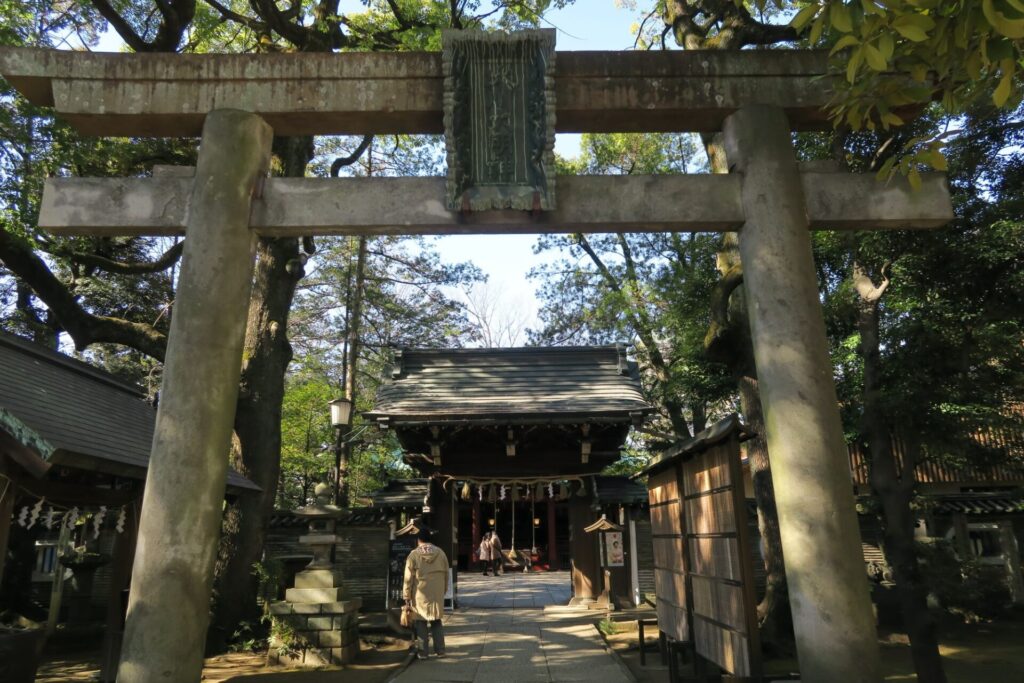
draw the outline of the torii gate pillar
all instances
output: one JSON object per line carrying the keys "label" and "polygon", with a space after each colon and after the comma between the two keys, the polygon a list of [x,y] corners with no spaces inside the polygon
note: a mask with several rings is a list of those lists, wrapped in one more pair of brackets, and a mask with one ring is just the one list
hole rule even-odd
{"label": "torii gate pillar", "polygon": [[742,174],[741,196],[745,219],[739,238],[749,318],[772,470],[800,668],[804,682],[876,683],[880,679],[877,639],[860,543],[849,470],[813,260],[805,199],[785,113],[775,106],[745,106],[724,121],[727,156],[733,171]]}
{"label": "torii gate pillar", "polygon": [[250,203],[268,168],[273,131],[258,115],[236,110],[217,110],[206,115],[191,200],[181,272],[171,325],[149,469],[146,481],[126,625],[117,680],[121,683],[192,682],[201,678],[213,569],[219,536],[231,436],[237,398],[252,277],[255,236],[249,228]]}

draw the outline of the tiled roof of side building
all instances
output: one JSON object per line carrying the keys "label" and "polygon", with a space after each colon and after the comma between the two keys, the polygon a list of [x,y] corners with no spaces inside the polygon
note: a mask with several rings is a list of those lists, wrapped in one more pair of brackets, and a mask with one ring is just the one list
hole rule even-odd
{"label": "tiled roof of side building", "polygon": [[513,419],[587,415],[628,419],[631,413],[646,413],[653,410],[643,396],[637,364],[627,359],[625,345],[580,347],[540,347],[473,349],[406,349],[396,352],[394,366],[379,390],[374,408],[367,414],[371,419],[388,418],[398,423],[420,419]]}
{"label": "tiled roof of side building", "polygon": [[[84,455],[98,470],[117,471],[127,476],[142,478],[148,465],[156,412],[141,389],[91,365],[8,334],[0,333],[0,406],[55,449],[50,461],[59,464],[71,456],[76,456],[76,467]],[[259,490],[256,485],[236,472],[229,470],[228,485],[238,488]]]}

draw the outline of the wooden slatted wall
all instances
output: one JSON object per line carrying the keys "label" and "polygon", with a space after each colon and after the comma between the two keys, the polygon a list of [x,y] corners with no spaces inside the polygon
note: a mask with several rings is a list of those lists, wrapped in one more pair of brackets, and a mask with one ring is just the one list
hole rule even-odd
{"label": "wooden slatted wall", "polygon": [[682,499],[678,467],[671,467],[650,476],[648,483],[650,508],[657,615],[660,630],[677,641],[689,641],[689,633],[687,613],[685,563],[685,530],[683,524]]}
{"label": "wooden slatted wall", "polygon": [[683,498],[686,515],[686,531],[692,604],[693,636],[697,654],[714,663],[736,677],[760,677],[760,647],[756,617],[756,602],[753,569],[749,550],[750,544],[737,435],[733,434],[682,464]]}

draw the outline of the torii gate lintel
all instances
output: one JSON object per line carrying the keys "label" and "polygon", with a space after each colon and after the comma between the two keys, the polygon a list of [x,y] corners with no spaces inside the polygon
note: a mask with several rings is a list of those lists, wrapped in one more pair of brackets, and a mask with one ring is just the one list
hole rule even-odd
{"label": "torii gate lintel", "polygon": [[[277,134],[380,132],[436,133],[441,117],[440,58],[429,54],[394,56],[358,54],[282,56],[74,55],[32,50],[0,50],[0,73],[23,92],[90,132],[112,135],[194,135],[205,120],[199,164],[193,176],[119,180],[56,179],[47,184],[40,225],[67,234],[185,234],[187,238],[141,525],[119,682],[195,681],[201,665],[210,583],[244,328],[254,235],[675,230],[739,230],[755,354],[765,414],[801,671],[804,681],[878,682],[877,645],[866,580],[860,570],[859,537],[808,232],[817,228],[939,227],[953,217],[943,176],[930,174],[918,194],[901,182],[883,185],[861,176],[798,168],[789,131],[827,126],[824,53],[791,51],[557,54],[558,129],[583,132],[724,131],[729,159],[738,173],[720,177],[558,178],[558,210],[537,216],[525,212],[469,215],[445,210],[443,179],[274,179],[266,181],[262,198],[251,200],[256,178],[265,172],[272,123]],[[356,189],[369,191],[373,201],[353,201]],[[209,478],[200,486],[189,470]]]}

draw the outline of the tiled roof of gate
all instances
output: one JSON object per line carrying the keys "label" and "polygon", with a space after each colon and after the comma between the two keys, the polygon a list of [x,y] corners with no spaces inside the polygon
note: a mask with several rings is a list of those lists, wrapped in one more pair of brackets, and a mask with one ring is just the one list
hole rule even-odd
{"label": "tiled roof of gate", "polygon": [[637,364],[627,359],[625,345],[580,347],[541,347],[474,349],[407,349],[397,352],[392,372],[379,389],[375,406],[367,415],[371,418],[388,417],[395,421],[434,421],[589,416],[628,419],[632,412],[649,413],[652,409],[643,397]]}
{"label": "tiled roof of gate", "polygon": [[957,513],[972,514],[991,514],[1024,513],[1024,492],[995,492],[989,493],[950,494],[933,496],[935,503],[934,513],[939,514],[953,514]]}
{"label": "tiled roof of gate", "polygon": [[[141,389],[91,365],[8,334],[0,333],[0,406],[37,434],[58,453],[63,451],[118,465],[138,468],[137,473],[141,479],[147,467],[155,422],[156,410],[147,400]],[[257,485],[229,469],[228,484],[233,487],[258,490]]]}

